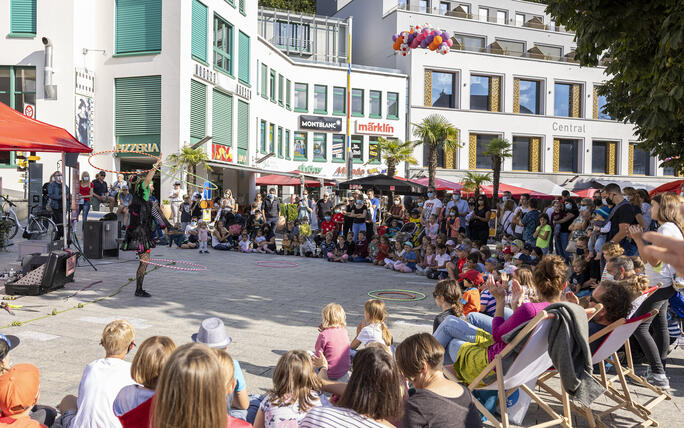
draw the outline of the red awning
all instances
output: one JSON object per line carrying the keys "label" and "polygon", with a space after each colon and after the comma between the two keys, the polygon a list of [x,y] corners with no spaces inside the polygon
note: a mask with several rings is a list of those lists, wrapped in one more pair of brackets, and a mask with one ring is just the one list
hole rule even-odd
{"label": "red awning", "polygon": [[657,187],[649,192],[649,196],[654,196],[661,193],[672,192],[679,193],[684,185],[684,180],[674,180],[676,181],[669,182]]}
{"label": "red awning", "polygon": [[582,198],[592,198],[595,193],[599,191],[599,189],[593,188],[586,188],[588,189],[577,190],[573,190],[573,192]]}
{"label": "red awning", "polygon": [[[302,182],[299,177],[295,177],[275,174],[268,175],[262,176],[256,179],[256,185],[266,185],[289,186],[300,186]],[[311,179],[305,179],[305,187],[320,187],[320,181]],[[334,184],[328,181],[324,181],[326,186],[334,186]]]}
{"label": "red awning", "polygon": [[[457,182],[453,182],[439,178],[435,178],[435,190],[439,191],[443,190],[450,191],[461,191],[462,187],[462,184]],[[420,178],[409,180],[411,181],[424,186],[428,186],[429,178],[425,177],[424,178]]]}
{"label": "red awning", "polygon": [[92,149],[81,143],[65,129],[32,119],[0,102],[0,151],[24,151],[47,152],[90,153]]}
{"label": "red awning", "polygon": [[[513,197],[519,197],[524,194],[529,194],[531,198],[540,199],[554,199],[554,196],[550,195],[524,188],[510,185],[503,183],[499,183],[498,196],[501,197],[505,191],[509,191]],[[486,186],[481,186],[481,190],[487,197],[491,198],[493,195],[493,185],[484,185]],[[469,191],[467,194],[471,195],[474,193]]]}

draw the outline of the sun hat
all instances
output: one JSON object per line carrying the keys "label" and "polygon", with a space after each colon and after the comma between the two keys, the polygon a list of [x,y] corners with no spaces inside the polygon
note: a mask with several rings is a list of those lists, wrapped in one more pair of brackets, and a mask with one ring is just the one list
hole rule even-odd
{"label": "sun hat", "polygon": [[465,251],[466,249],[466,247],[462,244],[459,245],[455,247],[457,248],[454,248],[458,251]]}
{"label": "sun hat", "polygon": [[523,240],[517,239],[510,244],[517,246],[517,247],[522,249],[524,246]]}
{"label": "sun hat", "polygon": [[484,281],[482,274],[478,271],[473,269],[459,275],[459,279],[466,279],[468,280],[476,286],[482,284]]}
{"label": "sun hat", "polygon": [[0,409],[4,415],[12,415],[20,413],[24,411],[35,404],[39,389],[39,372],[38,368],[30,364],[17,364],[9,369],[4,375],[0,376]]}
{"label": "sun hat", "polygon": [[201,343],[213,348],[223,348],[232,342],[232,338],[228,336],[225,326],[222,320],[218,318],[212,317],[202,321],[198,333],[193,334],[191,337],[194,342]]}
{"label": "sun hat", "polygon": [[501,273],[505,273],[509,275],[512,275],[517,269],[517,267],[513,265],[508,265],[504,267],[504,269],[498,271]]}
{"label": "sun hat", "polygon": [[449,241],[446,241],[445,245],[448,246],[454,246],[455,244],[456,243],[452,240],[447,240]]}
{"label": "sun hat", "polygon": [[406,246],[410,246],[408,247],[413,248],[413,244],[409,241],[405,241],[403,245]]}

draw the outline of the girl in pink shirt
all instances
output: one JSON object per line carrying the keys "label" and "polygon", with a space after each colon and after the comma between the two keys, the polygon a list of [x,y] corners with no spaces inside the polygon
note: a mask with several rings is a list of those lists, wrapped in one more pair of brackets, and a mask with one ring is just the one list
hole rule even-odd
{"label": "girl in pink shirt", "polygon": [[328,370],[327,375],[330,380],[342,380],[346,377],[351,365],[350,350],[350,344],[346,329],[346,316],[344,310],[341,305],[334,303],[330,303],[323,308],[322,313],[322,322],[319,326],[319,334],[315,346],[315,354],[318,355],[322,353],[328,363]]}

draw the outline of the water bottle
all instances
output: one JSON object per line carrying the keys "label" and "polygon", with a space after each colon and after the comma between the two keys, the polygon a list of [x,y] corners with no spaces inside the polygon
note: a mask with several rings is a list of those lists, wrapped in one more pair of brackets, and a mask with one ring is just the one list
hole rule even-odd
{"label": "water bottle", "polygon": [[15,276],[15,272],[16,273],[14,269],[15,268],[11,268],[9,272],[9,276],[10,278]]}

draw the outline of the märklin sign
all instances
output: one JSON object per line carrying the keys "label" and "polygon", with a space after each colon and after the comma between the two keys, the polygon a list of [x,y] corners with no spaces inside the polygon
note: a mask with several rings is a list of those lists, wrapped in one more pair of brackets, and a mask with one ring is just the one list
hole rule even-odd
{"label": "m\u00e4rklin sign", "polygon": [[338,118],[321,116],[301,115],[299,117],[299,125],[300,129],[304,129],[322,131],[342,132],[342,119]]}
{"label": "m\u00e4rklin sign", "polygon": [[383,135],[393,135],[395,131],[394,126],[386,122],[373,121],[369,121],[355,120],[355,133],[358,134]]}

